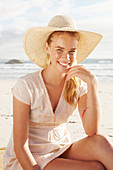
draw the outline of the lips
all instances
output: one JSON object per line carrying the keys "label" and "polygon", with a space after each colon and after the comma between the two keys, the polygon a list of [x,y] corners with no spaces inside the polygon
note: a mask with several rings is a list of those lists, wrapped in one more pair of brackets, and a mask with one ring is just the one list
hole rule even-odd
{"label": "lips", "polygon": [[65,63],[58,61],[59,65],[64,66],[62,67],[66,67],[70,65],[70,62],[66,63]]}

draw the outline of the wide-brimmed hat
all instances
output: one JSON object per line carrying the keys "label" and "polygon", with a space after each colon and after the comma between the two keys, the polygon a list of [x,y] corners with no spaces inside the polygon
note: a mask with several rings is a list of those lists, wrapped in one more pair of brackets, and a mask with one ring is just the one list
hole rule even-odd
{"label": "wide-brimmed hat", "polygon": [[102,38],[102,35],[97,33],[93,32],[78,30],[77,27],[71,17],[64,15],[57,15],[51,19],[47,27],[33,27],[27,30],[24,36],[23,43],[25,51],[28,57],[36,64],[41,67],[46,68],[49,63],[49,59],[45,49],[45,43],[50,35],[52,33],[56,31],[65,31],[78,32],[80,36],[79,43],[78,41],[76,60],[77,60],[77,64],[81,63],[95,48],[99,42]]}

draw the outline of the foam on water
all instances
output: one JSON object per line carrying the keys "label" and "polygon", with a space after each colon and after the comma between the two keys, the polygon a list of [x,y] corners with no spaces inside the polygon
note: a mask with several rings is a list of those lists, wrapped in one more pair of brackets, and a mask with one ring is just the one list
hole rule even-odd
{"label": "foam on water", "polygon": [[[0,79],[17,79],[29,73],[31,73],[36,71],[40,69],[42,69],[30,61],[23,61],[22,60],[23,64],[5,64],[6,61],[9,61],[7,60],[0,60]],[[86,68],[90,70],[96,75],[98,80],[113,80],[113,59],[88,59],[84,60],[81,64],[83,64]]]}

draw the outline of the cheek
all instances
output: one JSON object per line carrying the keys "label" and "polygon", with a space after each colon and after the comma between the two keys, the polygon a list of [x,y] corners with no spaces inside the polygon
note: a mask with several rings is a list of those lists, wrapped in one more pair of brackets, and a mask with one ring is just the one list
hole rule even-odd
{"label": "cheek", "polygon": [[55,57],[58,61],[59,58],[61,58],[61,54],[60,56],[57,52],[55,55]]}
{"label": "cheek", "polygon": [[58,60],[61,56],[61,55],[55,52],[52,53],[52,58],[56,60]]}

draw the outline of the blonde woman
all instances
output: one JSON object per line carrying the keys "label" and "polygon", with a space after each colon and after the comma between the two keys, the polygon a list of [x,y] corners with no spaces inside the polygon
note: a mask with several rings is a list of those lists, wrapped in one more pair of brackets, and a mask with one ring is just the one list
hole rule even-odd
{"label": "blonde woman", "polygon": [[[83,66],[79,64],[87,57],[100,41],[102,37],[100,34],[84,31],[79,31],[70,17],[62,15],[59,15],[52,18],[47,27],[37,27],[29,29],[25,34],[24,39],[24,48],[26,53],[31,60],[44,69],[27,75],[18,80],[12,91],[13,95],[13,130],[8,144],[4,154],[4,170],[37,170],[41,169],[46,170],[97,170],[105,170],[103,169],[113,170],[113,146],[107,138],[99,133],[100,117],[100,110],[98,98],[98,86],[97,80],[93,74]],[[70,134],[66,128],[66,123],[76,108],[77,104],[82,123],[87,136],[84,138],[78,141],[71,142]]]}

